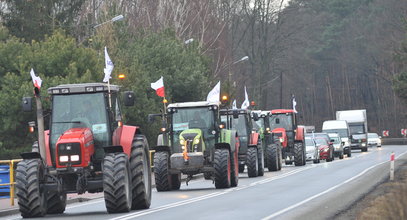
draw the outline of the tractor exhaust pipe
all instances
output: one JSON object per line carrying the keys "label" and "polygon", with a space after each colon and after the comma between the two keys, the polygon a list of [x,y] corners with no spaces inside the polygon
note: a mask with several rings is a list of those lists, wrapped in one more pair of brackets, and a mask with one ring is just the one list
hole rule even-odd
{"label": "tractor exhaust pipe", "polygon": [[35,97],[36,103],[36,111],[37,119],[38,133],[39,151],[42,159],[45,164],[46,160],[47,162],[46,157],[45,139],[44,132],[44,121],[42,104],[40,96],[40,92],[38,88],[35,87],[34,90]]}

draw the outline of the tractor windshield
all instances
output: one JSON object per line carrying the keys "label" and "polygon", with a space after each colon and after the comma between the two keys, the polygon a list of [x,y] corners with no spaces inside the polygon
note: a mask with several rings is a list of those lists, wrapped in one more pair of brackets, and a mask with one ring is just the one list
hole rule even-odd
{"label": "tractor windshield", "polygon": [[50,145],[52,149],[55,149],[55,145],[59,137],[66,131],[71,128],[78,128],[87,127],[91,129],[93,134],[95,147],[108,145],[110,141],[108,118],[106,108],[104,93],[89,93],[87,94],[54,95],[52,103],[52,116],[50,130]]}
{"label": "tractor windshield", "polygon": [[205,107],[196,107],[192,108],[179,108],[173,113],[172,118],[172,128],[173,134],[172,136],[174,145],[179,145],[179,136],[182,131],[189,129],[199,129],[202,131],[203,137],[205,141],[213,142],[213,147],[215,139],[215,135],[211,132],[215,130],[214,122],[215,122],[214,116],[214,112],[211,108]]}
{"label": "tractor windshield", "polygon": [[272,115],[271,115],[269,120],[270,124],[270,129],[272,130],[278,128],[283,128],[289,131],[292,130],[293,130],[293,116],[290,114],[274,114]]}

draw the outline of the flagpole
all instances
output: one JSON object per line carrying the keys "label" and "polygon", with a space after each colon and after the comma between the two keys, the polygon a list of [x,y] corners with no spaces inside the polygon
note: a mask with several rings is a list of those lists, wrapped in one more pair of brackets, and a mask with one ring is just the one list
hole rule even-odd
{"label": "flagpole", "polygon": [[109,107],[112,108],[111,98],[110,85],[110,78],[108,81],[108,89],[109,103]]}

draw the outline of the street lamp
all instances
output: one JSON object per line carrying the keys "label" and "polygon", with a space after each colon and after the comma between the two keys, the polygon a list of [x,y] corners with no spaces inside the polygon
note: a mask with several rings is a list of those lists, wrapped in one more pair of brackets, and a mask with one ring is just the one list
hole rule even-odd
{"label": "street lamp", "polygon": [[[240,59],[233,62],[229,63],[224,66],[220,68],[219,67],[219,71],[216,71],[214,75],[215,77],[219,74],[217,73],[220,72],[220,70],[225,69],[225,68],[230,66],[231,65],[238,64],[236,63],[242,62],[248,60],[249,60],[249,56],[245,56]],[[231,75],[230,71],[229,70],[229,75]]]}
{"label": "street lamp", "polygon": [[195,40],[192,38],[189,39],[184,42],[185,46],[186,45],[191,43]]}
{"label": "street lamp", "polygon": [[123,15],[119,15],[112,18],[113,19],[104,22],[100,24],[98,24],[92,27],[96,29],[98,27],[107,23],[112,22],[120,21],[124,19],[124,16]]}

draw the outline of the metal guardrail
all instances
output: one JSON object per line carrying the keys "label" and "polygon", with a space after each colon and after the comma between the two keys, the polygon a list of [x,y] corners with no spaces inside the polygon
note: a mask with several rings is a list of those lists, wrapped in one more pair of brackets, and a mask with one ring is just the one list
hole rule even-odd
{"label": "metal guardrail", "polygon": [[0,160],[0,164],[8,164],[9,166],[9,183],[0,184],[0,186],[10,186],[10,202],[13,207],[14,205],[15,191],[14,168],[15,164],[19,163],[18,162],[22,161],[22,159],[14,159],[12,160]]}
{"label": "metal guardrail", "polygon": [[383,145],[407,145],[407,138],[381,138],[382,144]]}

